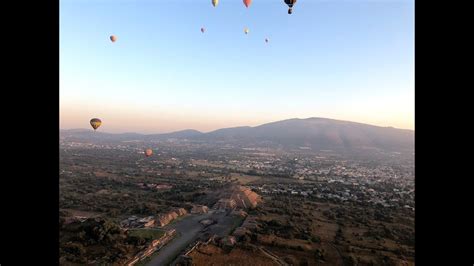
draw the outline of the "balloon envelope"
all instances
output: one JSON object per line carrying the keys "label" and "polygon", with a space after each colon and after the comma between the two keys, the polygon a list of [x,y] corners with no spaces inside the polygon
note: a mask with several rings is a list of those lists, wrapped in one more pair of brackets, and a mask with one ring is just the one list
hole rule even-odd
{"label": "balloon envelope", "polygon": [[212,4],[215,8],[218,4],[220,2],[217,0],[212,0]]}
{"label": "balloon envelope", "polygon": [[285,3],[290,7],[291,7],[298,1],[296,0],[284,0]]}
{"label": "balloon envelope", "polygon": [[94,130],[96,130],[99,126],[100,128],[101,123],[102,123],[100,119],[96,118],[94,118],[90,120],[90,123]]}
{"label": "balloon envelope", "polygon": [[248,8],[251,4],[252,0],[243,0],[244,5]]}
{"label": "balloon envelope", "polygon": [[154,152],[150,149],[146,149],[145,151],[145,155],[146,157],[150,157],[153,153]]}
{"label": "balloon envelope", "polygon": [[288,13],[288,14],[292,14],[292,10],[293,6],[297,1],[298,0],[284,0],[285,3],[289,6]]}

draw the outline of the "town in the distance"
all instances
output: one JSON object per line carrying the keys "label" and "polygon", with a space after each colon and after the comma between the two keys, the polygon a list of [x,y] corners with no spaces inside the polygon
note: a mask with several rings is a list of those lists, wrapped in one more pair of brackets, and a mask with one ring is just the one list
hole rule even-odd
{"label": "town in the distance", "polygon": [[207,133],[189,130],[172,133],[147,135],[134,133],[113,134],[89,129],[64,129],[60,131],[60,265],[414,265],[414,211],[414,131],[321,118],[303,119],[292,119],[251,127],[226,128]]}

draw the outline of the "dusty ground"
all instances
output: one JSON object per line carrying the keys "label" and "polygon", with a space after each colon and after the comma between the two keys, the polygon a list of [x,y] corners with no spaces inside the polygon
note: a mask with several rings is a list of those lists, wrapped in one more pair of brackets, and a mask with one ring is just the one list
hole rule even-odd
{"label": "dusty ground", "polygon": [[236,266],[239,265],[246,266],[250,265],[261,266],[268,266],[279,265],[273,261],[273,260],[262,254],[262,252],[258,251],[245,250],[237,247],[232,249],[230,253],[226,252],[219,247],[211,244],[207,245],[204,245],[193,251],[190,255],[192,259],[193,265],[199,266],[210,265],[232,265]]}
{"label": "dusty ground", "polygon": [[80,216],[88,218],[92,218],[101,216],[101,213],[88,211],[84,211],[71,209],[61,209],[65,211],[66,211],[72,215],[73,216]]}

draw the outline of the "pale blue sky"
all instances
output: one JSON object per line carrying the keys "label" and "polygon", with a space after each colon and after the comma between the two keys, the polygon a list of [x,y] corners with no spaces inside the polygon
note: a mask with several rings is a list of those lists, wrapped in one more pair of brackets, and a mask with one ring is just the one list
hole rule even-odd
{"label": "pale blue sky", "polygon": [[[249,9],[245,8],[241,0],[220,0],[217,8],[212,7],[211,0],[60,0],[60,68],[61,128],[87,128],[90,117],[100,117],[104,122],[102,130],[112,132],[164,132],[188,128],[206,131],[222,127],[259,124],[288,118],[325,117],[388,126],[413,129],[414,113],[414,2],[407,0],[364,1],[350,0],[298,0],[292,15],[287,15],[287,7],[282,0],[254,0]],[[108,39],[111,34],[117,35],[118,41],[114,44]],[[247,36],[243,31],[246,26],[250,31]],[[200,31],[201,27],[207,28],[203,35]],[[264,38],[269,38],[270,42],[266,44]]]}

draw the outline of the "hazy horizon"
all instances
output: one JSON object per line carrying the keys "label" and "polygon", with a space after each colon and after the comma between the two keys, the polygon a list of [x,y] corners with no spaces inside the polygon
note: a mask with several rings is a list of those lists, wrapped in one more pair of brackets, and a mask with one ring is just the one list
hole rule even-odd
{"label": "hazy horizon", "polygon": [[[109,133],[118,133],[116,134],[125,133],[151,134],[163,134],[186,130],[196,130],[203,133],[207,133],[216,130],[224,128],[229,128],[249,126],[252,127],[259,126],[264,124],[276,122],[293,119],[298,119],[303,120],[313,118],[321,118],[326,119],[343,121],[359,123],[375,126],[386,127],[392,127],[396,129],[406,130],[410,130],[414,131],[414,129],[401,128],[397,127],[380,125],[376,125],[368,123],[365,123],[357,121],[352,121],[340,119],[336,119],[323,117],[308,117],[304,118],[291,118],[274,121],[268,121],[264,123],[261,123],[253,125],[239,125],[224,127],[216,128],[209,130],[201,130],[194,128],[181,128],[168,131],[159,131],[161,132],[153,131],[131,131],[109,130],[105,130],[101,127],[100,132]],[[84,126],[82,127],[74,127],[66,128],[60,127],[60,130],[72,130],[76,129],[93,130],[88,126]]]}
{"label": "hazy horizon", "polygon": [[[258,0],[247,10],[240,1],[221,1],[217,8],[213,8],[210,1],[104,1],[60,0],[60,129],[88,128],[90,118],[97,117],[104,120],[100,130],[113,133],[129,132],[146,133],[162,133],[190,129],[206,132],[221,128],[258,125],[298,117],[320,117],[414,130],[414,2],[409,0],[377,1],[298,1],[291,16],[287,14],[287,6],[281,1]],[[113,43],[108,39],[111,34],[117,35],[118,41]],[[243,34],[244,26],[251,30],[248,35]],[[200,31],[201,27],[207,28],[203,35]],[[263,41],[269,37],[268,45]]]}

